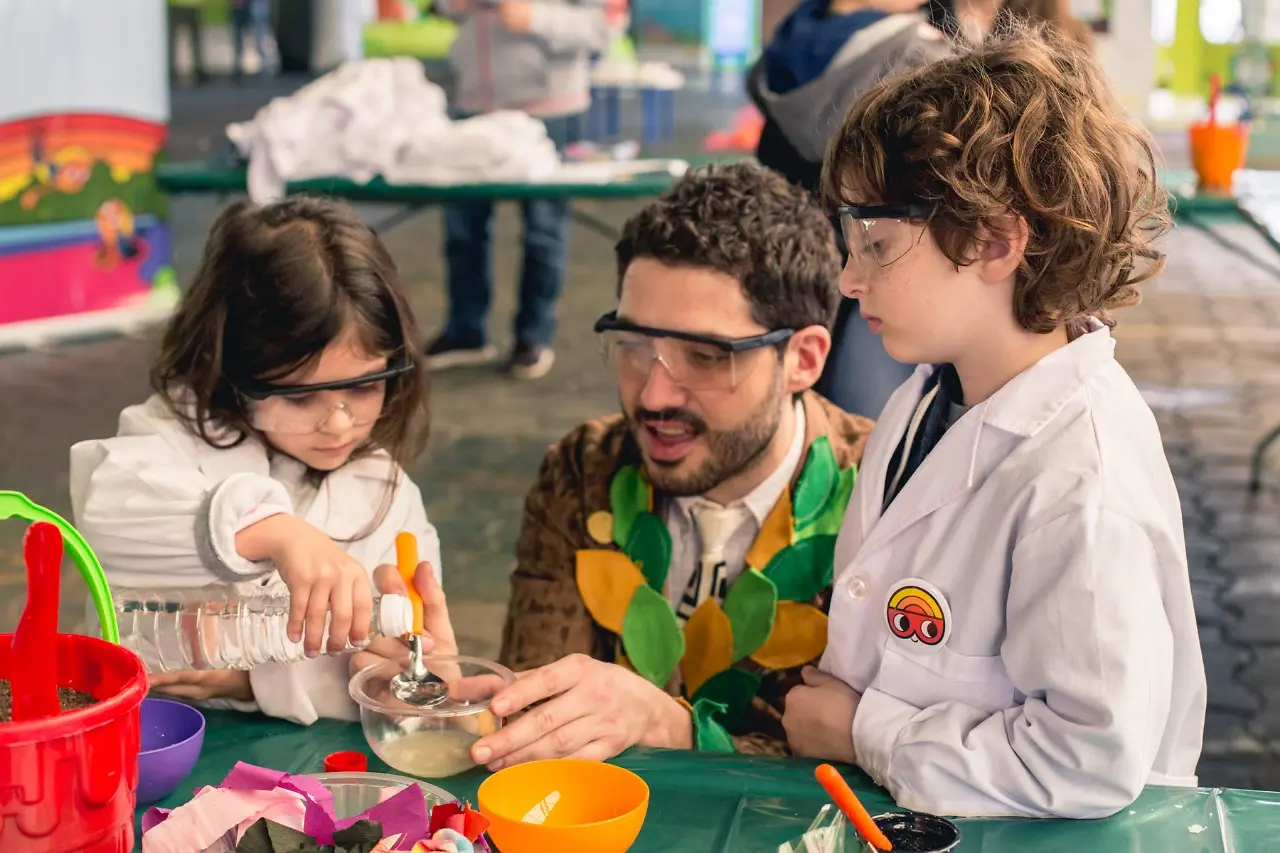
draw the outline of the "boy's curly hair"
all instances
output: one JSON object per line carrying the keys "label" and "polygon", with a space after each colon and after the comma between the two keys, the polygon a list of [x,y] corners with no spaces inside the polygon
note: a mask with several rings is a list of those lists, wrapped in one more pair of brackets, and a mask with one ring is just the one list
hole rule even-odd
{"label": "boy's curly hair", "polygon": [[1017,24],[1006,25],[984,43],[937,62],[884,79],[858,99],[826,151],[821,190],[826,204],[928,202],[935,207],[928,226],[941,251],[958,267],[972,262],[985,234],[998,234],[1010,212],[1026,220],[1028,240],[1014,289],[1014,310],[1021,327],[1046,334],[1064,323],[1077,330],[1090,315],[1112,326],[1110,310],[1139,303],[1138,284],[1159,272],[1165,257],[1152,242],[1169,228],[1168,195],[1157,181],[1153,139],[1126,118],[1115,102],[1102,70],[1086,50],[1051,29]]}
{"label": "boy's curly hair", "polygon": [[807,191],[793,185],[778,173],[746,161],[726,166],[712,166],[691,172],[629,219],[615,248],[619,291],[627,269],[635,258],[649,258],[669,265],[697,267],[724,273],[740,281],[755,320],[768,329],[800,329],[816,325],[830,328],[838,308],[840,260],[831,223]]}

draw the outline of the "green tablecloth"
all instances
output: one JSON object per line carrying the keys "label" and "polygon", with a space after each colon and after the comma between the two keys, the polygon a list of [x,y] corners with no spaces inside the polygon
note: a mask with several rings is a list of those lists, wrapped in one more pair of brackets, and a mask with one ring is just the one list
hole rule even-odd
{"label": "green tablecloth", "polygon": [[[802,833],[826,800],[813,777],[813,761],[708,755],[635,749],[615,761],[641,775],[651,787],[649,815],[633,853],[775,853],[778,844]],[[1280,794],[1238,790],[1149,788],[1131,808],[1106,821],[962,820],[962,853],[1018,851],[1024,853],[1252,853],[1280,849]],[[190,779],[163,806],[174,807],[184,802],[197,787],[218,783],[238,760],[294,773],[321,772],[323,757],[334,750],[368,749],[358,725],[324,721],[307,728],[259,717],[209,711],[204,753]],[[847,776],[872,813],[892,809],[892,801],[856,770]],[[475,771],[449,779],[432,781],[457,796],[473,800],[485,773]],[[389,770],[379,760],[371,757],[370,770]]]}

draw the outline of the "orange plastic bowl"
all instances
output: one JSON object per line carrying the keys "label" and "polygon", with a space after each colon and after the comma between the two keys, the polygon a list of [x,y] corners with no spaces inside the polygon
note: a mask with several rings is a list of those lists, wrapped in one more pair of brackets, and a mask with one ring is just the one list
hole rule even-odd
{"label": "orange plastic bowl", "polygon": [[647,784],[631,771],[609,764],[575,759],[557,759],[526,763],[501,770],[484,781],[477,792],[480,812],[492,822],[488,833],[502,853],[543,853],[555,850],[580,850],[595,853],[624,853],[633,845],[644,823],[650,796]]}

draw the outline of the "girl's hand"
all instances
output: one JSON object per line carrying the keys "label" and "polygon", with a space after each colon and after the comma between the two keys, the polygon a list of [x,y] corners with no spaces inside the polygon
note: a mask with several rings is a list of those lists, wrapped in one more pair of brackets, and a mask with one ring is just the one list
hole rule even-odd
{"label": "girl's hand", "polygon": [[[458,651],[443,589],[436,580],[431,564],[423,560],[415,570],[414,585],[423,601],[424,623],[423,652],[431,654],[456,655]],[[404,667],[408,661],[408,650],[406,638],[378,637],[365,649],[352,657],[350,668],[351,674],[389,659]],[[396,567],[383,564],[374,571],[374,585],[379,594],[406,594],[407,591]]]}
{"label": "girl's hand", "polygon": [[282,514],[268,518],[241,531],[237,536],[237,550],[248,559],[261,560],[263,555],[270,558],[290,593],[288,636],[292,642],[304,641],[304,648],[309,658],[317,655],[325,638],[326,616],[329,620],[327,649],[331,653],[341,653],[349,643],[360,644],[367,638],[372,615],[372,594],[366,570],[325,533],[297,518]]}
{"label": "girl's hand", "polygon": [[169,696],[190,701],[204,701],[214,699],[229,699],[241,701],[253,701],[254,696],[248,671],[231,670],[192,670],[149,674],[150,690]]}

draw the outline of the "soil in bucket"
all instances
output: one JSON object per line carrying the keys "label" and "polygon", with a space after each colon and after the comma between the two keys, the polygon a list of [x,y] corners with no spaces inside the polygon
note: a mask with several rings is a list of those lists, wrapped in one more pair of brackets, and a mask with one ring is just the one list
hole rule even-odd
{"label": "soil in bucket", "polygon": [[[98,701],[94,697],[67,687],[59,686],[57,690],[61,708],[63,712],[90,706]],[[7,679],[0,678],[0,723],[6,723],[11,721],[12,711],[12,700],[10,684]]]}

